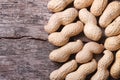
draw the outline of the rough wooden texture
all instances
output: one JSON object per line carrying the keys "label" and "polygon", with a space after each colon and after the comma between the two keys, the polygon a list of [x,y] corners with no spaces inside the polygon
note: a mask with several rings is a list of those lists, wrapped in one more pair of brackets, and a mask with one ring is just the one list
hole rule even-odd
{"label": "rough wooden texture", "polygon": [[[60,64],[51,62],[48,58],[48,56],[50,52],[51,51],[56,48],[56,47],[48,43],[47,38],[48,34],[45,32],[44,31],[43,26],[48,23],[47,22],[52,13],[48,11],[47,6],[46,8],[47,2],[50,0],[0,0],[0,80],[49,80],[49,76],[50,72],[60,67],[62,65]],[[79,36],[71,38],[71,40],[75,40],[80,38],[82,41],[86,42],[91,41],[85,37],[82,37],[85,35],[81,34]],[[104,38],[100,40],[103,42],[104,40]],[[89,80],[89,76],[87,79]],[[110,79],[108,80],[112,80],[114,79]]]}

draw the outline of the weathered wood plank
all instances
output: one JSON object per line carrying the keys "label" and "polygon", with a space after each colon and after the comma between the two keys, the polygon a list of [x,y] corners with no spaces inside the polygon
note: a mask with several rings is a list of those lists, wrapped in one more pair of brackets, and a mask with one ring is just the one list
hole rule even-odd
{"label": "weathered wood plank", "polygon": [[23,37],[25,36],[35,38],[47,40],[47,33],[44,32],[44,27],[43,29],[44,24],[46,24],[48,19],[51,14],[48,11],[46,5],[48,0],[4,0],[0,2],[0,37],[15,37],[13,38]]}
{"label": "weathered wood plank", "polygon": [[0,42],[0,79],[2,75],[3,77],[4,75],[3,80],[10,80],[49,80],[48,77],[50,72],[56,68],[60,67],[58,66],[60,65],[55,65],[55,63],[53,63],[49,60],[48,56],[50,51],[55,48],[53,47],[55,46],[53,46],[48,43],[44,41],[28,39],[24,39],[25,38],[21,39],[1,39]]}

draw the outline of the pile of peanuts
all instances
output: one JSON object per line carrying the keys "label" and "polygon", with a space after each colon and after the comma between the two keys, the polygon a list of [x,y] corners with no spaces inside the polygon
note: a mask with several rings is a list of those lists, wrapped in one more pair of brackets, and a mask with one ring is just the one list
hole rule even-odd
{"label": "pile of peanuts", "polygon": [[[50,43],[56,46],[59,46],[60,48],[54,50],[50,53],[49,57],[51,61],[58,62],[60,63],[63,62],[65,63],[58,69],[50,73],[50,80],[85,80],[88,75],[92,73],[95,73],[91,78],[90,80],[107,80],[110,75],[115,79],[120,79],[120,1],[116,0],[112,1],[104,0],[50,0],[47,7],[50,11],[55,13],[50,17],[50,18],[47,25],[46,24],[44,28],[47,33],[49,33],[48,40]],[[86,42],[88,43],[83,43],[80,39],[73,42],[69,42],[69,39],[74,36],[79,35],[83,32],[86,37],[92,41]],[[101,38],[103,34],[102,27],[104,30],[105,28],[104,33],[106,37],[104,44],[99,44],[98,42]],[[103,52],[104,54],[100,60],[98,62],[94,57],[94,55],[102,54]],[[76,54],[75,59],[68,61],[70,57],[72,54]],[[62,26],[60,25],[64,26],[61,31],[58,32],[58,29]],[[73,4],[73,7],[67,8],[69,4]],[[75,22],[76,18],[79,17],[79,19]],[[115,56],[114,57],[113,52],[115,52]],[[96,17],[97,18],[99,19],[97,21]],[[110,72],[109,70],[108,68],[110,68]]]}

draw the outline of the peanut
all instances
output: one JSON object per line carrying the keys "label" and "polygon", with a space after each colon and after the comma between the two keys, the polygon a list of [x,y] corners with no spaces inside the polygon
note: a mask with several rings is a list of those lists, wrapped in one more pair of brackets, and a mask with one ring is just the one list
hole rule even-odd
{"label": "peanut", "polygon": [[78,40],[74,42],[70,42],[68,43],[64,46],[58,49],[52,51],[49,56],[50,60],[58,62],[64,62],[68,60],[71,54],[74,54],[78,52],[82,49],[83,45],[82,41],[80,40]]}
{"label": "peanut", "polygon": [[109,72],[107,68],[108,68],[113,61],[114,57],[113,53],[111,51],[107,50],[106,50],[102,53],[104,53],[104,55],[98,62],[98,66],[97,71],[93,76],[91,79],[92,80],[107,80],[108,76],[109,76]]}
{"label": "peanut", "polygon": [[97,63],[95,59],[92,59],[92,61],[85,64],[83,64],[74,72],[70,73],[67,75],[65,80],[85,80],[86,76],[93,72],[97,69]]}
{"label": "peanut", "polygon": [[114,1],[108,4],[108,5],[101,16],[99,20],[99,22],[100,26],[104,28],[108,26],[112,21],[114,19],[118,16],[120,15],[120,1]]}
{"label": "peanut", "polygon": [[109,50],[111,51],[115,51],[119,49],[120,49],[120,34],[117,36],[109,37],[105,40],[104,47]]}
{"label": "peanut", "polygon": [[81,32],[83,31],[83,23],[79,21],[75,22],[77,23],[72,23],[67,25],[63,28],[61,32],[57,32],[51,33],[48,37],[49,42],[57,46],[62,46],[66,44],[69,40],[70,37],[77,35]]}
{"label": "peanut", "polygon": [[74,8],[69,8],[67,9],[62,12],[58,12],[52,15],[49,20],[48,23],[44,28],[46,32],[51,33],[52,33],[58,30],[61,25],[66,25],[74,21],[75,19],[78,15],[78,11]]}
{"label": "peanut", "polygon": [[[114,54],[110,51],[117,51],[116,55],[116,59],[110,71],[111,76],[116,79],[120,78],[120,59],[119,61],[120,55],[119,57],[120,51],[120,1],[116,0],[111,2],[108,4],[109,0],[50,0],[47,6],[50,11],[52,12],[56,12],[50,18],[47,25],[44,28],[46,32],[51,33],[48,37],[48,41],[52,44],[56,46],[63,46],[59,48],[54,50],[50,53],[49,57],[51,61],[60,62],[65,62],[69,59],[72,54],[76,54],[75,59],[77,60],[72,60],[64,64],[58,69],[54,71],[50,74],[50,80],[85,80],[87,76],[93,72],[97,69],[97,71],[90,80],[107,80],[107,79],[109,75],[109,71],[108,69],[112,62],[114,58]],[[101,38],[103,33],[102,32],[101,27],[106,29],[105,30],[105,34],[108,38],[107,37],[103,45],[96,42],[90,42],[86,43],[83,47],[83,41],[79,40],[72,42],[68,42],[70,38],[79,34],[83,31],[86,37],[90,39],[92,40],[90,41],[99,41]],[[105,54],[104,55],[98,62],[98,65],[95,59],[93,59],[94,54],[101,54],[102,52]],[[70,3],[73,3],[75,8],[69,8],[65,10],[64,10]],[[79,14],[79,18],[82,21],[78,21],[74,23],[73,23],[77,18]],[[58,29],[63,26],[63,28],[59,33]],[[101,16],[99,17],[99,21],[98,23],[96,17],[97,16]],[[77,68],[78,64],[77,63],[83,64],[78,67],[78,70]],[[90,8],[90,11],[86,10],[88,6]],[[78,13],[77,9],[80,9],[79,13]],[[97,24],[98,24],[99,22],[100,28]],[[106,50],[104,51],[104,46]],[[83,24],[84,22],[85,26]]]}
{"label": "peanut", "polygon": [[68,74],[73,71],[77,69],[77,62],[74,60],[72,60],[64,64],[58,69],[54,71],[50,74],[50,80],[64,80],[67,74]]}
{"label": "peanut", "polygon": [[116,79],[120,78],[120,50],[118,50],[116,54],[116,58],[114,63],[111,68],[110,73],[112,77]]}
{"label": "peanut", "polygon": [[108,1],[109,0],[94,0],[90,9],[91,13],[95,15],[96,16],[100,16],[107,5]]}
{"label": "peanut", "polygon": [[58,12],[64,10],[66,6],[73,2],[73,0],[50,0],[47,6],[50,11],[54,12]]}
{"label": "peanut", "polygon": [[75,0],[74,3],[74,7],[78,9],[82,9],[83,8],[88,7],[92,4],[93,0]]}
{"label": "peanut", "polygon": [[94,15],[91,13],[85,8],[83,10],[82,8],[79,12],[79,17],[82,22],[85,23],[84,29],[84,33],[86,36],[88,38],[92,40],[97,41],[101,38],[102,34],[102,33],[101,29],[97,26],[97,21]]}
{"label": "peanut", "polygon": [[110,24],[106,27],[105,31],[105,35],[109,37],[118,35],[119,33],[120,35],[120,16],[118,17]]}
{"label": "peanut", "polygon": [[93,53],[96,54],[100,54],[104,49],[103,45],[101,44],[99,44],[95,42],[89,42],[85,44],[81,51],[76,54],[76,61],[79,63],[85,63],[90,61],[93,57]]}

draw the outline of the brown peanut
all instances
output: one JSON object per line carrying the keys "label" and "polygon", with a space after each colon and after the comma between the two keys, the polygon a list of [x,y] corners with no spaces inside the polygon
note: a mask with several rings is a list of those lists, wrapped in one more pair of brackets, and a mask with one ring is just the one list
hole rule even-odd
{"label": "brown peanut", "polygon": [[92,59],[92,61],[81,65],[75,72],[70,73],[67,75],[65,80],[85,80],[86,76],[93,72],[97,69],[97,63],[95,59]]}
{"label": "brown peanut", "polygon": [[64,80],[67,74],[68,74],[73,71],[77,69],[77,62],[74,60],[72,60],[64,64],[58,69],[54,71],[50,74],[50,80]]}
{"label": "brown peanut", "polygon": [[69,8],[63,11],[64,12],[59,12],[52,15],[49,20],[48,23],[44,28],[46,32],[51,33],[52,33],[58,30],[61,25],[65,25],[69,24],[75,20],[75,19],[78,15],[78,11],[74,8]]}
{"label": "brown peanut", "polygon": [[74,6],[76,9],[80,9],[88,7],[92,4],[93,0],[74,0]]}
{"label": "brown peanut", "polygon": [[94,15],[91,13],[85,8],[83,10],[82,8],[79,12],[79,17],[82,22],[85,23],[84,29],[84,33],[86,37],[92,40],[97,41],[101,38],[102,34],[102,33],[101,29],[97,26],[97,21]]}
{"label": "brown peanut", "polygon": [[99,20],[99,22],[100,26],[104,28],[108,26],[112,21],[113,20],[120,15],[120,1],[114,1],[108,4],[108,5],[101,16]]}
{"label": "brown peanut", "polygon": [[115,51],[119,49],[120,49],[120,35],[117,36],[109,37],[105,40],[104,47],[109,50],[111,51]]}
{"label": "brown peanut", "polygon": [[78,40],[74,42],[70,42],[68,43],[64,46],[58,49],[52,51],[49,56],[50,60],[58,62],[64,62],[68,60],[71,54],[74,54],[78,52],[82,49],[83,45],[82,41],[80,40]]}
{"label": "brown peanut", "polygon": [[91,13],[95,15],[96,16],[100,16],[107,5],[108,1],[109,0],[94,0],[90,9]]}
{"label": "brown peanut", "polygon": [[66,44],[68,43],[66,42],[68,42],[70,37],[77,35],[83,31],[83,23],[79,21],[75,22],[77,23],[72,23],[67,25],[63,28],[61,32],[57,32],[51,33],[48,37],[49,42],[57,46],[62,46]]}
{"label": "brown peanut", "polygon": [[81,51],[79,51],[76,55],[76,61],[79,63],[85,63],[90,61],[93,57],[93,53],[96,54],[100,54],[104,49],[103,45],[101,44],[99,44],[95,42],[89,42],[85,44]]}
{"label": "brown peanut", "polygon": [[118,35],[119,33],[120,35],[120,16],[118,17],[110,24],[106,27],[105,31],[105,35],[109,37]]}
{"label": "brown peanut", "polygon": [[73,2],[73,0],[50,0],[47,6],[50,11],[54,12],[58,12],[63,10],[63,8],[64,10],[66,6]]}
{"label": "brown peanut", "polygon": [[111,68],[110,73],[112,77],[116,79],[120,78],[120,51],[119,49],[116,53],[116,58],[114,63]]}
{"label": "brown peanut", "polygon": [[104,51],[104,55],[98,62],[98,66],[97,71],[93,76],[91,79],[92,80],[107,80],[108,76],[109,76],[109,72],[107,68],[108,68],[113,61],[114,57],[113,53],[111,51],[107,50]]}

